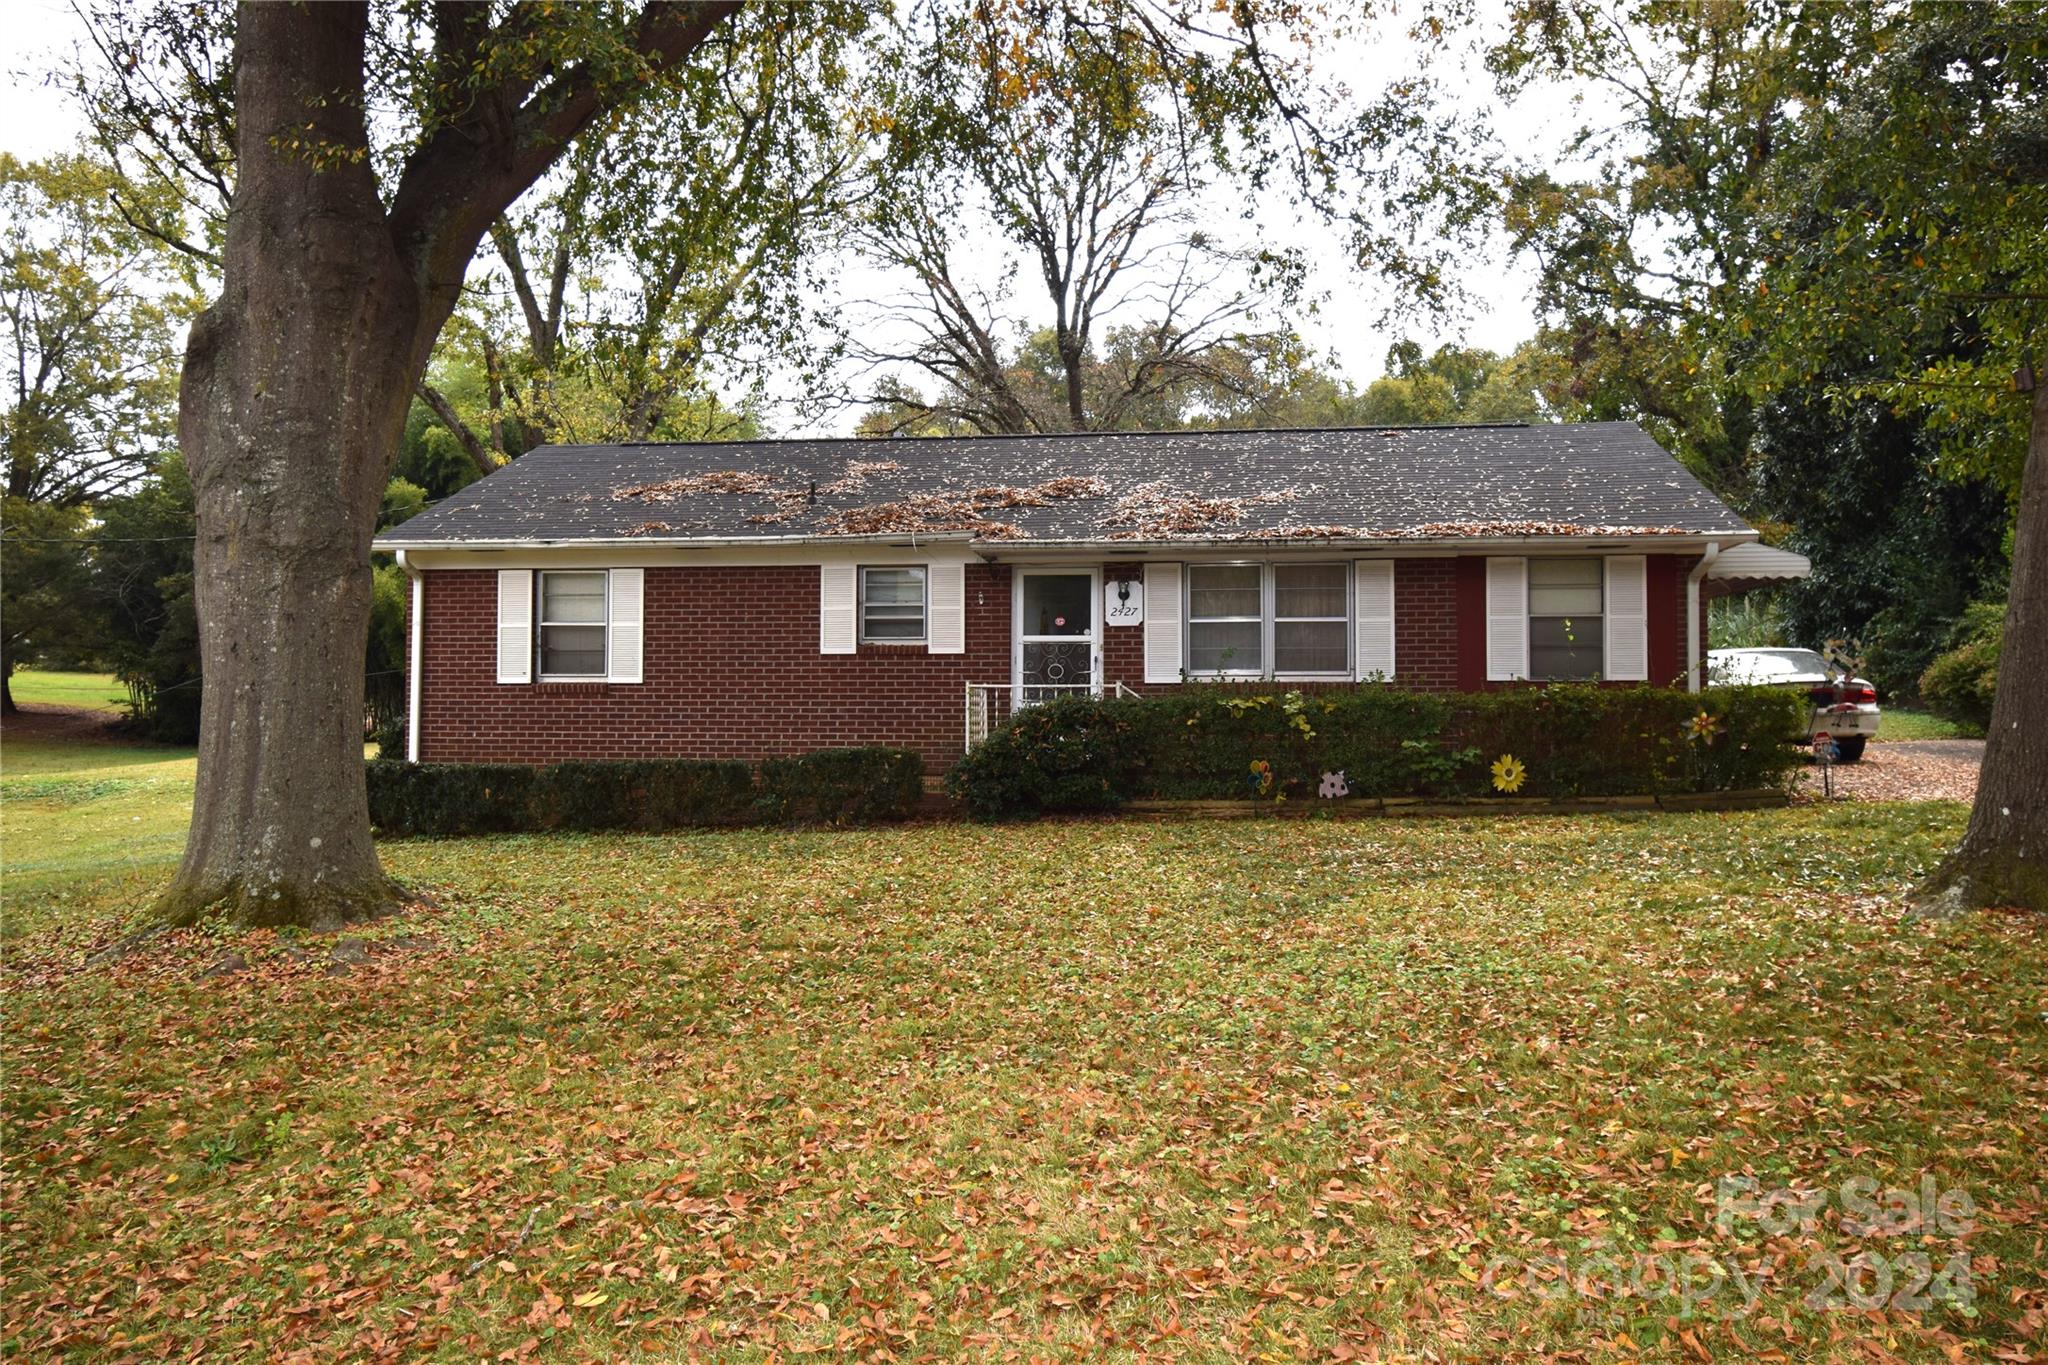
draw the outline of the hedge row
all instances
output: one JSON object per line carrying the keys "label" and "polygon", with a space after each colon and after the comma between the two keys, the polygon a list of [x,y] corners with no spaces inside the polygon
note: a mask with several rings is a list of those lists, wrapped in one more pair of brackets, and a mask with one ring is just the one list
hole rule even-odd
{"label": "hedge row", "polygon": [[1039,813],[1114,809],[1130,799],[1318,799],[1324,773],[1342,773],[1349,795],[1370,797],[1497,795],[1492,765],[1511,755],[1525,773],[1516,794],[1535,796],[1637,795],[1785,787],[1796,769],[1806,699],[1779,688],[1719,688],[1697,695],[1669,688],[1566,685],[1444,696],[1374,686],[1317,694],[1200,687],[1141,699],[1067,699],[1024,709],[963,758],[947,777],[948,790],[978,819],[1007,819]]}
{"label": "hedge row", "polygon": [[556,830],[648,830],[795,822],[857,824],[906,818],[922,797],[922,761],[917,754],[892,748],[870,747],[823,751],[751,765],[734,761],[669,760],[564,762],[544,766],[450,763],[409,764],[378,759],[367,766],[371,823],[386,834],[467,834]]}

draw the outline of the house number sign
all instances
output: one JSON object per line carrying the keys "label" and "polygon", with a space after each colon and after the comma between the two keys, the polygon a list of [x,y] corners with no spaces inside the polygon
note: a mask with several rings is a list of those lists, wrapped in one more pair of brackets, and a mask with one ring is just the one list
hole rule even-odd
{"label": "house number sign", "polygon": [[1144,620],[1143,582],[1135,579],[1107,580],[1104,585],[1104,623],[1110,626],[1140,626]]}

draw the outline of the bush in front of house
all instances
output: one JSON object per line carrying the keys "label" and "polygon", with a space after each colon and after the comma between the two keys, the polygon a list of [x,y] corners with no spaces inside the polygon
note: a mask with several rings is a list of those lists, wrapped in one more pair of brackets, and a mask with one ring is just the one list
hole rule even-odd
{"label": "bush in front of house", "polygon": [[381,759],[369,763],[367,781],[372,826],[394,833],[432,833],[462,835],[513,832],[530,828],[529,803],[537,769],[527,765],[493,764],[411,764]]}
{"label": "bush in front of house", "polygon": [[1462,768],[1449,790],[1467,796],[1494,794],[1489,764],[1501,754],[1514,754],[1528,770],[1523,795],[1559,797],[1635,795],[1765,789],[1787,785],[1801,757],[1793,746],[1800,737],[1806,717],[1804,697],[1784,689],[1756,687],[1715,688],[1699,694],[1657,687],[1602,688],[1588,685],[1517,688],[1457,699],[1452,720],[1452,742],[1477,753],[1482,762]]}
{"label": "bush in front of house", "polygon": [[530,830],[654,830],[749,823],[753,820],[754,773],[743,761],[644,760],[640,761],[570,761],[546,765],[536,771],[529,802]]}
{"label": "bush in front of house", "polygon": [[947,773],[946,792],[962,802],[974,820],[999,820],[1045,813],[1102,811],[1118,808],[1132,796],[1138,762],[1147,747],[1138,723],[1148,718],[1133,701],[1100,701],[1070,696],[1026,707],[998,727]]}
{"label": "bush in front of house", "polygon": [[953,767],[946,784],[974,818],[988,820],[1112,809],[1132,799],[1316,799],[1324,773],[1343,773],[1348,795],[1369,797],[1497,795],[1490,766],[1505,754],[1519,759],[1526,774],[1515,795],[1556,797],[1634,795],[1783,788],[1797,767],[1804,698],[1779,688],[1717,688],[1698,696],[1669,688],[1563,685],[1446,696],[1373,686],[1313,693],[1223,687],[1187,689],[1159,697],[1094,701],[1077,698],[1026,708]]}
{"label": "bush in front of house", "polygon": [[1315,693],[1223,686],[1193,688],[1160,697],[1118,701],[1127,728],[1136,735],[1142,795],[1168,799],[1217,799],[1251,795],[1263,776],[1255,777],[1250,766],[1255,760],[1269,765],[1275,791],[1314,792],[1323,772],[1344,771],[1350,792],[1364,796],[1406,795],[1439,787],[1443,779],[1440,742],[1450,718],[1450,703],[1440,696],[1376,686]]}
{"label": "bush in front of house", "polygon": [[760,809],[772,821],[832,824],[868,824],[904,818],[916,810],[923,797],[923,764],[918,754],[881,745],[816,751],[795,757],[764,760],[760,766]]}
{"label": "bush in front of house", "polygon": [[826,751],[763,763],[759,771],[745,762],[694,760],[576,761],[537,766],[501,764],[372,762],[366,767],[371,824],[387,835],[422,834],[449,835],[556,830],[659,830],[785,822],[868,823],[905,818],[914,812],[922,795],[922,759],[909,751],[877,747]]}

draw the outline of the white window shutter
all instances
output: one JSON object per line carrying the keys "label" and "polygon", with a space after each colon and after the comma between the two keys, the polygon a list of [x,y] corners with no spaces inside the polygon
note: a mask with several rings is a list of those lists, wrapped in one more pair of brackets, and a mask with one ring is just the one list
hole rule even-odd
{"label": "white window shutter", "polygon": [[1393,560],[1362,560],[1355,563],[1356,678],[1361,681],[1376,677],[1389,682],[1395,677],[1395,566]]}
{"label": "white window shutter", "polygon": [[1605,662],[1603,677],[1620,681],[1646,681],[1649,675],[1647,653],[1647,587],[1646,556],[1606,556],[1605,561]]}
{"label": "white window shutter", "polygon": [[643,653],[644,631],[643,593],[644,570],[640,568],[620,568],[609,572],[609,612],[607,680],[614,683],[641,683],[643,679]]}
{"label": "white window shutter", "polygon": [[1144,571],[1145,619],[1143,628],[1144,680],[1149,683],[1176,683],[1182,681],[1183,666],[1182,587],[1182,565],[1174,564],[1147,564]]}
{"label": "white window shutter", "polygon": [[852,654],[856,652],[857,628],[857,567],[851,564],[829,564],[821,565],[820,628],[820,653],[825,654]]}
{"label": "white window shutter", "polygon": [[1518,557],[1495,557],[1486,559],[1486,677],[1488,681],[1510,681],[1528,677],[1528,631],[1526,559]]}
{"label": "white window shutter", "polygon": [[960,654],[965,652],[965,589],[964,585],[965,565],[960,563],[932,563],[927,566],[927,651],[933,654]]}
{"label": "white window shutter", "polygon": [[500,570],[498,575],[497,632],[497,682],[501,684],[524,684],[531,682],[534,648],[532,607],[533,575],[531,570]]}

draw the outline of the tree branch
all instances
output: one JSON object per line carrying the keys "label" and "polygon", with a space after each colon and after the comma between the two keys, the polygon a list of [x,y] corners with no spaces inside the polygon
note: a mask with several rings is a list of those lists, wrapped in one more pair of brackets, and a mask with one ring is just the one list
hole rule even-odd
{"label": "tree branch", "polygon": [[461,418],[449,400],[435,387],[423,380],[417,386],[418,394],[447,429],[452,433],[475,464],[480,473],[487,475],[493,472],[497,466],[484,442]]}

